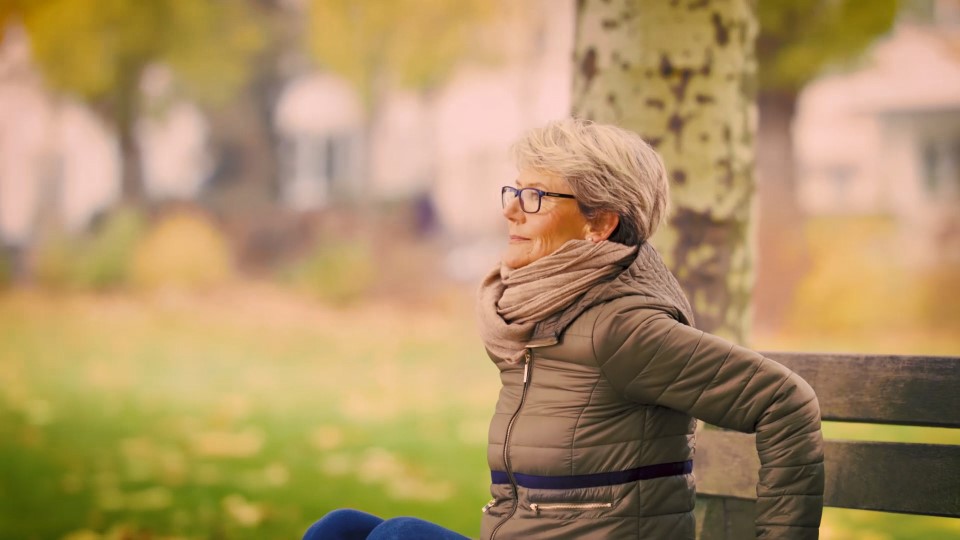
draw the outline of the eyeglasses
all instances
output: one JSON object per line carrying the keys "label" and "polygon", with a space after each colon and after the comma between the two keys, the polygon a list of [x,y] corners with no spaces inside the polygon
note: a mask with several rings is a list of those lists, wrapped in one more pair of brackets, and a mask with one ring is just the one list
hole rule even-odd
{"label": "eyeglasses", "polygon": [[518,198],[520,203],[521,210],[526,213],[536,213],[540,211],[542,197],[547,196],[560,198],[575,199],[575,196],[567,194],[548,192],[535,188],[530,187],[519,189],[509,186],[503,186],[501,190],[501,197],[502,207],[506,208],[513,198]]}

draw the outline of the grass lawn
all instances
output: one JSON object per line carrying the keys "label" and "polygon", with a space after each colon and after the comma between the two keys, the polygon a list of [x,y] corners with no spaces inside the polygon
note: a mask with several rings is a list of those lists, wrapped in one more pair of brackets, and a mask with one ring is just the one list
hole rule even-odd
{"label": "grass lawn", "polygon": [[[455,293],[431,305],[402,307],[381,303],[335,310],[268,287],[249,285],[206,295],[100,296],[11,291],[0,297],[0,539],[297,539],[311,522],[332,508],[355,507],[386,516],[417,515],[476,537],[481,507],[487,500],[486,426],[498,389],[498,376],[482,351],[473,326],[472,299]],[[828,510],[822,538],[896,539],[960,537],[960,521]],[[941,439],[957,443],[955,434],[920,434]]]}
{"label": "grass lawn", "polygon": [[17,292],[0,298],[0,538],[34,539],[143,538],[297,539],[312,521],[335,507],[352,506],[384,515],[418,515],[472,535],[478,534],[479,509],[487,501],[486,424],[499,383],[474,334],[469,307],[451,303],[449,309],[420,310],[370,306],[337,312],[272,291],[242,290],[200,297],[63,297]]}

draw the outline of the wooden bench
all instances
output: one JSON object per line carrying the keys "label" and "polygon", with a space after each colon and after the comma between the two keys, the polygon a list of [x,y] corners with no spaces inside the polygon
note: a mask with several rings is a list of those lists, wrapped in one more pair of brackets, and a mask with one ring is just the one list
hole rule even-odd
{"label": "wooden bench", "polygon": [[[768,357],[790,368],[810,383],[817,393],[824,421],[960,428],[960,358],[952,357],[813,354],[795,353],[763,353]],[[825,506],[909,514],[960,518],[960,445],[825,440]],[[697,480],[698,500],[697,504],[698,536],[701,540],[740,540],[753,538],[753,507],[759,464],[754,445],[754,436],[717,429],[700,429],[698,438],[694,472]]]}

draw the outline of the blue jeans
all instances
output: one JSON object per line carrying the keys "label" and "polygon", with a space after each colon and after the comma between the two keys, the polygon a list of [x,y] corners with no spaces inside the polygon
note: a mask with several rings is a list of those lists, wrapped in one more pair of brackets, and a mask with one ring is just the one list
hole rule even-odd
{"label": "blue jeans", "polygon": [[370,514],[350,509],[339,509],[329,513],[311,526],[303,536],[303,540],[410,540],[414,539],[435,540],[470,540],[455,532],[432,523],[412,517],[399,517],[386,520]]}

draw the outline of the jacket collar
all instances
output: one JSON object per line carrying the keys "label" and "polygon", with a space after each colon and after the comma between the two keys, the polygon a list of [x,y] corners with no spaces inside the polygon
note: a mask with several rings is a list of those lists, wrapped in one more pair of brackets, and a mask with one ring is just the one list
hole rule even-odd
{"label": "jacket collar", "polygon": [[677,280],[665,265],[656,249],[648,242],[644,242],[638,250],[637,257],[624,271],[608,282],[595,287],[584,294],[567,309],[538,323],[535,327],[527,346],[533,348],[550,346],[558,343],[565,328],[584,312],[594,306],[626,296],[636,296],[649,300],[650,304],[664,310],[679,321],[690,326],[694,325],[693,311]]}

